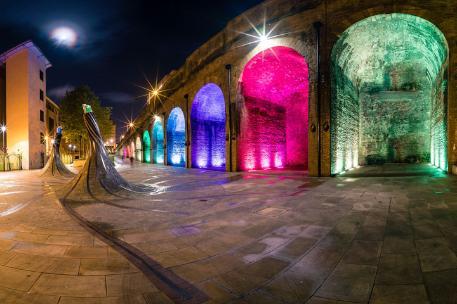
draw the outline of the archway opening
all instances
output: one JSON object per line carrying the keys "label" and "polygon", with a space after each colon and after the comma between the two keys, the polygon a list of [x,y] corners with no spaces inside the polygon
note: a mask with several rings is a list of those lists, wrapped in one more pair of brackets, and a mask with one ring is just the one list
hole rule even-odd
{"label": "archway opening", "polygon": [[135,143],[136,142],[132,141],[129,146],[128,152],[128,156],[131,157],[135,157]]}
{"label": "archway opening", "polygon": [[135,146],[135,158],[136,160],[141,162],[142,160],[142,145],[141,140],[139,136],[137,136]]}
{"label": "archway opening", "polygon": [[159,119],[154,121],[152,135],[153,133],[153,160],[155,164],[164,164],[164,131],[162,123]]}
{"label": "archway opening", "polygon": [[244,170],[279,168],[285,168],[308,169],[308,101],[309,89],[308,66],[303,56],[296,51],[287,47],[279,46],[268,49],[257,54],[246,64],[241,77],[241,91],[244,101],[241,111],[239,154],[239,167]]}
{"label": "archway opening", "polygon": [[183,112],[179,107],[175,107],[171,112],[168,118],[167,123],[167,161],[169,165],[183,167],[185,166],[186,158],[186,149],[185,144],[186,140],[185,119]]}
{"label": "archway opening", "polygon": [[150,131],[146,130],[143,133],[143,161],[146,163],[151,163],[151,142],[149,132]]}
{"label": "archway opening", "polygon": [[225,170],[226,157],[225,156],[225,127],[226,121],[224,96],[222,90],[215,84],[211,83],[202,87],[198,92],[192,104],[191,117],[191,124],[192,140],[191,144],[192,158],[192,167],[197,168],[206,168],[216,170]]}
{"label": "archway opening", "polygon": [[430,163],[444,170],[447,170],[446,91],[446,74],[448,50],[445,38],[438,28],[428,21],[412,15],[400,14],[384,14],[370,17],[354,24],[343,33],[333,48],[331,57],[332,71],[331,148],[331,173],[336,174],[355,167],[366,165],[377,165],[387,163]]}

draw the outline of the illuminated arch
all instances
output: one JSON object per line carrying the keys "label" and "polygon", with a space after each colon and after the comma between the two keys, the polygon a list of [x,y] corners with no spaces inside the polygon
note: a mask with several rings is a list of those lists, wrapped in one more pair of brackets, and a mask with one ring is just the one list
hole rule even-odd
{"label": "illuminated arch", "polygon": [[137,136],[135,144],[135,158],[136,160],[141,162],[142,160],[142,145],[140,136]]}
{"label": "illuminated arch", "polygon": [[191,115],[191,126],[192,140],[191,144],[192,158],[192,167],[199,168],[205,168],[217,170],[225,170],[225,127],[226,121],[224,96],[222,90],[215,84],[211,83],[202,87],[195,96],[192,106]]}
{"label": "illuminated arch", "polygon": [[280,168],[286,167],[291,168],[307,169],[308,165],[308,99],[309,91],[308,68],[306,60],[296,51],[287,47],[279,46],[268,49],[257,54],[246,64],[241,77],[241,91],[244,101],[241,111],[241,124],[239,148],[239,166],[241,170]]}
{"label": "illuminated arch", "polygon": [[386,162],[430,162],[443,169],[447,170],[447,160],[446,91],[446,73],[448,57],[448,49],[445,37],[435,25],[417,16],[393,13],[373,16],[360,21],[348,28],[340,37],[333,48],[331,57],[332,77],[331,130],[331,173],[336,174],[360,165],[378,164]]}
{"label": "illuminated arch", "polygon": [[129,151],[128,149],[129,155],[129,157],[135,157],[135,143],[136,142],[132,141],[129,146]]}
{"label": "illuminated arch", "polygon": [[167,161],[169,165],[176,166],[184,167],[186,162],[186,148],[185,146],[186,138],[185,119],[183,111],[178,107],[175,107],[171,112],[168,118],[167,123]]}
{"label": "illuminated arch", "polygon": [[151,163],[151,141],[148,129],[143,132],[143,161],[146,163]]}
{"label": "illuminated arch", "polygon": [[156,164],[164,164],[164,131],[162,123],[160,120],[156,119],[153,125],[152,133],[153,155],[153,162]]}

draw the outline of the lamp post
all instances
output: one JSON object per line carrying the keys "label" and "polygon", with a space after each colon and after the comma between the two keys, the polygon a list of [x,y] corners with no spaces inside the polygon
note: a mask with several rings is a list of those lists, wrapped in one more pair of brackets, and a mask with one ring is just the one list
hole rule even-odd
{"label": "lamp post", "polygon": [[0,128],[0,129],[2,133],[2,150],[5,154],[6,153],[5,142],[5,136],[7,129],[6,125],[2,125]]}
{"label": "lamp post", "polygon": [[5,136],[7,129],[6,125],[1,125],[0,130],[2,133],[2,142],[3,160],[3,171],[5,171],[7,170],[6,165],[6,149],[5,140]]}

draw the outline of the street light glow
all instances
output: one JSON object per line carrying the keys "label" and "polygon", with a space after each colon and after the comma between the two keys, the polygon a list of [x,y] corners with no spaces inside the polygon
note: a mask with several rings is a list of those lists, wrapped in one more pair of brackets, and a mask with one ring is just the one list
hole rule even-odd
{"label": "street light glow", "polygon": [[0,128],[1,132],[4,133],[8,130],[7,129],[6,125],[2,125]]}

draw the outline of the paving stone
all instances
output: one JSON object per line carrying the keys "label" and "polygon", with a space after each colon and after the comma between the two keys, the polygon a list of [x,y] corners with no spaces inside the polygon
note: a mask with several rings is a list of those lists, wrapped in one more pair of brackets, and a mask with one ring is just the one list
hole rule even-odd
{"label": "paving stone", "polygon": [[433,303],[441,304],[450,303],[457,303],[457,269],[447,270],[434,272],[424,273],[425,282],[429,293]]}
{"label": "paving stone", "polygon": [[364,265],[377,265],[381,249],[381,242],[364,241],[354,240],[350,248],[347,252],[343,260],[344,264],[345,263]]}
{"label": "paving stone", "polygon": [[37,272],[44,272],[49,273],[60,274],[77,275],[80,264],[79,259],[75,259],[55,257],[37,256],[22,254],[17,254],[5,265],[9,267],[15,268]]}
{"label": "paving stone", "polygon": [[364,265],[355,265],[342,263],[337,266],[335,270],[319,289],[316,294],[317,296],[329,299],[358,302],[368,301],[374,281],[376,272],[376,267]]}
{"label": "paving stone", "polygon": [[381,257],[380,262],[378,267],[378,271],[376,279],[376,284],[383,285],[417,284],[422,283],[422,278],[420,264],[416,254],[383,254]]}
{"label": "paving stone", "polygon": [[51,296],[33,293],[27,292],[18,291],[11,289],[4,288],[0,287],[0,303],[5,304],[57,304],[59,301],[59,296]]}
{"label": "paving stone", "polygon": [[78,297],[106,297],[105,276],[72,276],[66,275],[42,274],[38,280],[34,285],[31,291],[36,293],[48,295],[56,295]]}
{"label": "paving stone", "polygon": [[375,285],[372,297],[369,304],[403,304],[407,303],[422,304],[426,304],[430,303],[425,289],[424,285],[391,285],[387,286],[379,285]]}
{"label": "paving stone", "polygon": [[437,271],[449,269],[457,268],[457,257],[455,253],[451,250],[448,241],[444,238],[433,238],[429,239],[421,240],[416,240],[416,244],[419,255],[420,261],[421,261],[422,271],[426,272],[431,271]]}
{"label": "paving stone", "polygon": [[137,273],[133,274],[129,274],[113,275],[106,276],[106,280],[107,296],[121,296],[125,294],[145,293],[150,292],[154,293],[157,292],[157,288],[141,273]]}
{"label": "paving stone", "polygon": [[109,259],[81,259],[81,262],[79,270],[79,275],[103,275],[118,274],[136,272],[136,268],[124,259],[115,259],[111,258]]}
{"label": "paving stone", "polygon": [[383,252],[386,253],[399,253],[397,254],[404,253],[404,254],[411,253],[415,253],[416,251],[415,245],[413,240],[412,238],[392,237],[385,237],[383,244]]}
{"label": "paving stone", "polygon": [[32,286],[40,275],[40,273],[28,271],[23,270],[4,266],[0,266],[0,286],[17,290],[25,291],[29,291]]}

